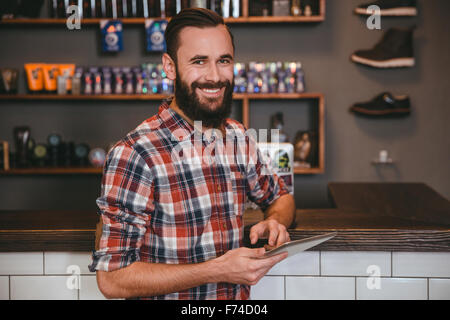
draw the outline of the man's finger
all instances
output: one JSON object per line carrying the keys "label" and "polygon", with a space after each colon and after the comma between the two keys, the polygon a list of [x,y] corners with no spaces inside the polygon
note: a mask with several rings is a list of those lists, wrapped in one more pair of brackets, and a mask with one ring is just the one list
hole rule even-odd
{"label": "man's finger", "polygon": [[253,249],[248,248],[245,253],[247,257],[256,258],[262,257],[266,251],[265,248],[261,248]]}
{"label": "man's finger", "polygon": [[281,229],[283,230],[280,230],[277,240],[277,244],[276,245],[277,247],[281,245],[286,242],[290,241],[289,233],[285,230]]}
{"label": "man's finger", "polygon": [[268,242],[270,246],[275,246],[277,242],[277,238],[279,237],[279,230],[278,228],[274,228],[272,227],[269,231],[269,240]]}
{"label": "man's finger", "polygon": [[259,224],[257,224],[250,229],[250,236],[251,244],[255,244],[258,240],[260,238],[264,235],[265,229],[263,225]]}

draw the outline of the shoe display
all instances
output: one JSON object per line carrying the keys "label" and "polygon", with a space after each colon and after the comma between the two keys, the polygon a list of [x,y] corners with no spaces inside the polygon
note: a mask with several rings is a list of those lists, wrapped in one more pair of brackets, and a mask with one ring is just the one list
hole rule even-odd
{"label": "shoe display", "polygon": [[370,13],[367,13],[367,9],[369,6],[376,5],[381,9],[380,16],[416,16],[418,11],[417,12],[416,0],[380,0],[376,1],[372,1],[371,3],[363,4],[359,6],[355,9],[355,14],[366,15],[370,15]]}
{"label": "shoe display", "polygon": [[350,111],[359,114],[373,117],[388,116],[405,116],[410,114],[410,100],[408,96],[393,96],[390,92],[385,92],[375,97],[372,101],[364,102],[354,104],[350,109]]}
{"label": "shoe display", "polygon": [[351,57],[351,61],[377,68],[388,68],[411,67],[415,65],[413,42],[413,34],[415,27],[407,29],[393,28],[386,31],[382,38],[372,49],[366,50],[357,50]]}

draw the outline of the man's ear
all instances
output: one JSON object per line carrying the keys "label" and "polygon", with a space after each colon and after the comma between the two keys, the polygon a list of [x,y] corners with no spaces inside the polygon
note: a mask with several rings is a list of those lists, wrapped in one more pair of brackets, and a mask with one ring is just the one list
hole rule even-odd
{"label": "man's ear", "polygon": [[176,67],[175,63],[171,57],[166,53],[164,53],[162,57],[162,62],[164,71],[166,74],[168,79],[173,80],[177,79],[176,78]]}

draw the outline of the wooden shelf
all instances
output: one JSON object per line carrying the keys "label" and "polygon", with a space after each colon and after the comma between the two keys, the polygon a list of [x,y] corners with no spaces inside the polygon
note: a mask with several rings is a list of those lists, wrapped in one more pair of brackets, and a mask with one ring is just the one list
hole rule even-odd
{"label": "wooden shelf", "polygon": [[[238,93],[233,95],[233,99],[237,101],[242,101],[242,123],[246,128],[250,128],[250,100],[318,100],[318,110],[319,114],[318,133],[319,140],[318,153],[318,167],[308,168],[295,168],[294,174],[323,174],[325,171],[325,128],[324,124],[325,118],[325,108],[324,95],[321,93],[257,93],[250,94],[244,93]],[[169,95],[158,94],[140,95],[67,95],[45,94],[20,94],[16,95],[0,95],[0,101],[40,101],[99,101],[103,100],[112,101],[160,101],[169,97]],[[93,168],[83,169],[55,169],[15,169],[8,173],[0,171],[0,174],[20,175],[27,174],[35,175],[56,174],[100,174],[101,170],[97,173]]]}
{"label": "wooden shelf", "polygon": [[[308,17],[304,16],[297,17],[291,16],[269,16],[256,16],[250,17],[228,18],[224,19],[226,24],[236,24],[259,23],[311,23],[324,21],[324,16],[317,15]],[[0,21],[0,25],[55,25],[66,26],[66,19],[36,18],[16,18],[14,19],[5,19]],[[124,18],[119,20],[125,25],[144,25],[146,19],[142,18]],[[84,19],[81,21],[81,25],[98,25],[102,19],[94,18],[90,19]]]}
{"label": "wooden shelf", "polygon": [[[319,0],[320,11],[319,15],[307,16],[248,16],[248,0],[243,0],[242,9],[242,17],[236,18],[224,18],[226,24],[249,24],[253,23],[257,24],[262,23],[310,23],[321,22],[325,20],[326,2],[325,0]],[[0,25],[46,25],[65,26],[67,20],[59,18],[15,18],[11,19],[5,19],[0,21]],[[121,20],[124,25],[144,25],[146,18],[122,18]],[[98,25],[101,20],[110,19],[113,18],[86,18],[81,21],[81,25]],[[150,19],[161,19],[153,17]],[[169,18],[164,18],[170,21],[170,16]]]}
{"label": "wooden shelf", "polygon": [[29,175],[69,175],[73,174],[80,175],[102,175],[102,168],[88,167],[57,167],[55,168],[47,167],[45,168],[15,168],[8,170],[0,170],[0,175],[6,176]]}
{"label": "wooden shelf", "polygon": [[[37,94],[24,94],[6,95],[0,95],[0,100],[16,101],[39,100],[117,100],[121,101],[144,100],[163,100],[168,98],[172,95],[158,94],[133,94],[129,95],[125,94],[93,95],[77,95]],[[259,93],[250,94],[242,93],[233,94],[233,99],[240,100],[251,99],[249,100],[282,99],[292,100],[295,99],[316,99],[323,98],[323,94],[319,93],[267,93],[269,94]]]}
{"label": "wooden shelf", "polygon": [[74,95],[40,94],[18,94],[16,95],[0,95],[0,100],[18,101],[37,100],[97,100],[118,100],[122,101],[139,100],[162,100],[167,98],[171,95],[157,94],[150,94],[146,95],[144,94],[140,95],[136,94],[129,95],[123,94],[95,95]]}

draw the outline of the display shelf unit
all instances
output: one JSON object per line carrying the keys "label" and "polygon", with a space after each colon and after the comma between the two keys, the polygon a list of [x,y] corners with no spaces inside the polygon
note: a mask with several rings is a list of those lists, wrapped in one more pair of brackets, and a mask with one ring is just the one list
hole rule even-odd
{"label": "display shelf unit", "polygon": [[9,176],[14,176],[37,175],[97,175],[102,174],[102,168],[88,167],[57,167],[53,168],[51,167],[43,167],[41,168],[13,168],[9,170],[0,170],[0,175]]}
{"label": "display shelf unit", "polygon": [[[242,16],[238,18],[226,18],[225,21],[228,24],[264,23],[308,23],[321,22],[325,20],[326,0],[317,0],[319,3],[319,14],[310,16],[249,16],[249,0],[242,0]],[[11,19],[4,19],[0,21],[0,25],[31,25],[35,24],[52,25],[66,25],[66,19],[60,18],[13,18]],[[126,25],[143,25],[145,22],[145,18],[122,18],[121,21]],[[87,18],[80,21],[84,25],[98,25],[102,19],[112,19],[110,18]],[[165,19],[170,20],[170,17]],[[153,16],[152,19],[156,19]]]}
{"label": "display shelf unit", "polygon": [[[321,174],[325,172],[325,135],[324,131],[325,111],[325,101],[323,93],[260,93],[254,94],[240,93],[233,95],[233,100],[242,102],[242,123],[246,128],[250,128],[250,115],[251,101],[256,100],[316,100],[318,109],[318,122],[317,126],[318,130],[318,166],[310,168],[295,168],[295,174]],[[169,97],[168,95],[159,94],[145,95],[82,95],[30,94],[20,94],[16,95],[0,95],[0,101],[36,101],[40,100],[45,101],[99,101],[103,100],[112,101],[160,101]],[[12,169],[8,171],[0,170],[0,175],[48,175],[81,174],[101,174],[103,170],[96,168],[38,168],[34,169],[31,168],[27,169]]]}

